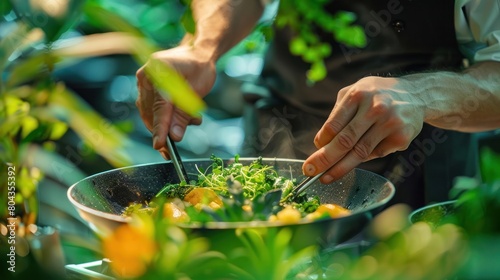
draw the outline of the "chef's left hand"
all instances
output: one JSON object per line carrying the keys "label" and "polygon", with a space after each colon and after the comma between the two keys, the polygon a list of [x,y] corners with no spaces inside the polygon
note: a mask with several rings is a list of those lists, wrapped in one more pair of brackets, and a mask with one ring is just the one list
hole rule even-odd
{"label": "chef's left hand", "polygon": [[331,169],[320,179],[322,183],[329,183],[340,178],[361,163],[376,158],[382,157],[397,151],[405,150],[422,129],[424,118],[423,102],[411,94],[411,85],[396,78],[366,77],[351,85],[340,90],[337,96],[336,104],[327,120],[315,137],[314,144],[319,149],[306,160],[303,166],[303,173],[308,176],[313,176],[329,168]]}

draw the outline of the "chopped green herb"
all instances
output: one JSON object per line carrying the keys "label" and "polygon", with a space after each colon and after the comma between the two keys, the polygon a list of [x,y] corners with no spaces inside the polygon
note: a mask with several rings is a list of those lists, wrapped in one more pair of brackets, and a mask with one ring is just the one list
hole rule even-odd
{"label": "chopped green herb", "polygon": [[[295,180],[280,176],[272,166],[265,165],[260,157],[246,166],[239,162],[239,155],[235,156],[234,162],[227,164],[220,158],[213,155],[210,158],[212,162],[207,169],[196,166],[198,178],[189,183],[183,182],[179,184],[168,183],[157,193],[154,199],[163,201],[177,198],[184,200],[185,196],[193,190],[201,188],[206,188],[211,190],[220,197],[219,203],[223,201],[219,208],[201,204],[196,207],[184,207],[191,221],[203,222],[214,221],[234,222],[238,221],[242,222],[249,221],[265,221],[282,210],[287,205],[291,205],[304,216],[315,211],[320,205],[319,197],[309,197],[304,193],[295,198],[292,194]],[[145,209],[141,203],[134,203],[125,210],[126,215]]]}

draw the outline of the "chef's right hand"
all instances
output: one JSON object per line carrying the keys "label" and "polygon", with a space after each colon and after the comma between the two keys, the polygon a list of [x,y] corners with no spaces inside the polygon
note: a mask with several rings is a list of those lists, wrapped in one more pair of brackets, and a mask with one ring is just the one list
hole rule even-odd
{"label": "chef's right hand", "polygon": [[[197,125],[201,124],[201,118],[195,118],[182,111],[169,101],[165,100],[158,92],[149,79],[145,71],[146,64],[139,69],[136,74],[137,80],[137,85],[139,94],[136,103],[143,121],[148,130],[152,132],[153,142],[153,147],[161,153],[165,158],[169,158],[166,146],[166,139],[168,133],[174,141],[179,141],[183,138],[187,125],[192,124]],[[181,46],[167,50],[159,51],[151,55],[149,63],[153,60],[159,61],[169,65],[173,68],[186,79],[196,93],[201,97],[207,96],[214,83],[216,76],[215,61],[211,58],[209,54],[200,49],[196,49],[189,46]]]}

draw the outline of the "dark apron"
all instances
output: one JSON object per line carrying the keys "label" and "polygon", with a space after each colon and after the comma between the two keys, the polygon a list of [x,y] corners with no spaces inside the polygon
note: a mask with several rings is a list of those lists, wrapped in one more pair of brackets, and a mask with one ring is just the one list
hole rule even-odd
{"label": "dark apron", "polygon": [[[368,44],[364,49],[351,48],[335,42],[332,35],[323,33],[319,28],[317,33],[332,46],[332,55],[325,61],[328,71],[327,78],[311,87],[306,81],[306,75],[309,65],[300,58],[289,53],[288,44],[292,36],[288,29],[277,29],[266,56],[265,66],[259,79],[255,84],[243,90],[248,103],[244,117],[246,138],[240,155],[305,159],[316,150],[313,144],[314,137],[330,113],[340,89],[366,76],[397,76],[424,71],[448,70],[453,71],[459,70],[463,59],[456,41],[454,23],[454,0],[433,1],[429,0],[371,0],[335,0],[326,8],[333,14],[339,10],[352,11],[358,16],[357,23],[366,29]],[[425,125],[421,133],[406,151],[395,153],[384,158],[364,163],[358,167],[373,171],[388,178],[396,185],[397,191],[392,203],[405,203],[415,208],[430,203],[448,199],[448,192],[456,175],[474,175],[469,153],[470,134],[447,131]]]}

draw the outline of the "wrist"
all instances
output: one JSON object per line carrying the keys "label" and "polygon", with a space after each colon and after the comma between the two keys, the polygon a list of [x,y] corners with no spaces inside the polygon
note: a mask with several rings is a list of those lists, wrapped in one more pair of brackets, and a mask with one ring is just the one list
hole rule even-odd
{"label": "wrist", "polygon": [[180,42],[178,47],[184,48],[189,50],[189,51],[194,53],[203,63],[210,65],[216,63],[219,57],[216,50],[216,44],[211,44],[205,40],[201,40],[194,35],[189,33],[187,33]]}
{"label": "wrist", "polygon": [[405,76],[398,78],[400,87],[402,89],[408,94],[412,104],[413,104],[417,107],[419,111],[423,112],[423,122],[430,122],[434,119],[439,117],[443,112],[445,103],[440,95],[442,84],[440,84],[436,75],[418,74],[413,74],[411,75]]}

